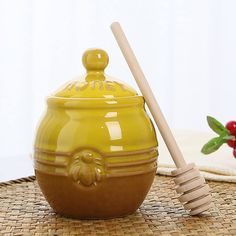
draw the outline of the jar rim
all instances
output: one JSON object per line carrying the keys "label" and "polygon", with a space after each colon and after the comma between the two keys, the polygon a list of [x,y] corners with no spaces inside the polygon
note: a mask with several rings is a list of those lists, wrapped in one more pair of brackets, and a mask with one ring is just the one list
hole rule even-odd
{"label": "jar rim", "polygon": [[139,95],[134,95],[136,96],[123,97],[103,98],[68,98],[53,96],[48,96],[47,101],[48,107],[57,107],[69,109],[78,108],[107,108],[115,107],[113,108],[122,107],[139,106],[143,106],[144,104],[144,100],[143,96]]}

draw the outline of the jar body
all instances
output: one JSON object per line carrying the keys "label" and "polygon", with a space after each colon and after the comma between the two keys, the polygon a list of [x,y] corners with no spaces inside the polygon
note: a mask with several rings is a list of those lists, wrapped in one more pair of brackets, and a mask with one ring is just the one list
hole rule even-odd
{"label": "jar body", "polygon": [[51,206],[57,213],[74,218],[109,218],[127,215],[136,211],[146,196],[151,186],[156,172],[157,142],[154,128],[144,109],[144,102],[141,96],[130,98],[126,98],[98,99],[67,99],[49,98],[47,111],[41,122],[36,136],[34,157],[35,171],[39,185],[45,197]]}

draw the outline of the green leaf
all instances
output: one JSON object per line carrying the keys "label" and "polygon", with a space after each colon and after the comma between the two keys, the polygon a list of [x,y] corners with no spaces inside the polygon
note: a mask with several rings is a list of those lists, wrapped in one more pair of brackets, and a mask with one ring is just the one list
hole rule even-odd
{"label": "green leaf", "polygon": [[224,137],[219,136],[221,137],[217,137],[212,139],[207,143],[204,145],[201,151],[204,154],[209,154],[219,149],[225,142],[226,141],[222,138]]}
{"label": "green leaf", "polygon": [[225,134],[226,135],[222,135],[222,139],[225,140],[225,143],[230,140],[234,139],[235,137],[231,135]]}
{"label": "green leaf", "polygon": [[207,121],[211,129],[218,134],[221,135],[224,133],[225,134],[229,134],[229,132],[219,121],[212,117],[211,116],[207,116]]}

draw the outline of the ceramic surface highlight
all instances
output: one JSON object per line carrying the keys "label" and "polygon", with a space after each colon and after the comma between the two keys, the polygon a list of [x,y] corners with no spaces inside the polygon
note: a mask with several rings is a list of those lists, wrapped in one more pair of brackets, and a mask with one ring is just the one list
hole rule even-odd
{"label": "ceramic surface highlight", "polygon": [[64,86],[47,99],[47,110],[39,125],[34,146],[34,164],[36,176],[40,187],[45,197],[51,206],[57,213],[70,217],[86,219],[91,218],[109,218],[123,216],[135,212],[141,204],[149,190],[154,178],[156,170],[156,160],[158,155],[156,134],[151,121],[144,110],[144,100],[142,96],[137,95],[136,91],[129,86],[105,74],[104,70],[108,63],[108,56],[106,52],[100,49],[90,49],[85,52],[82,60],[87,72],[84,76],[79,77]]}

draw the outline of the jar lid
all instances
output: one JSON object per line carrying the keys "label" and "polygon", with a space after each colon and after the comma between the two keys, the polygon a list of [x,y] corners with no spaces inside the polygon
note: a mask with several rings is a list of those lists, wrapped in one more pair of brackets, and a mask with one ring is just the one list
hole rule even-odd
{"label": "jar lid", "polygon": [[87,73],[83,76],[82,76],[75,80],[70,82],[65,85],[60,89],[53,94],[54,97],[65,98],[105,98],[124,97],[137,96],[137,92],[132,88],[126,84],[122,82],[116,80],[110,76],[106,75],[104,72],[104,70],[108,64],[109,60],[108,54],[104,50],[100,49],[90,49],[85,51],[83,55],[82,60],[83,64],[86,69]]}

